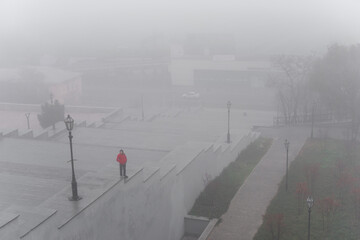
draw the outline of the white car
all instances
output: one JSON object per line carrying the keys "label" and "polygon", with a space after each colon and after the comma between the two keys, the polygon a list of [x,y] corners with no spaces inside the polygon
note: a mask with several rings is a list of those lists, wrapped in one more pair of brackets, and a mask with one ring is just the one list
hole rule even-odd
{"label": "white car", "polygon": [[200,94],[197,92],[192,91],[190,92],[185,93],[181,96],[184,98],[192,99],[196,99],[200,97]]}

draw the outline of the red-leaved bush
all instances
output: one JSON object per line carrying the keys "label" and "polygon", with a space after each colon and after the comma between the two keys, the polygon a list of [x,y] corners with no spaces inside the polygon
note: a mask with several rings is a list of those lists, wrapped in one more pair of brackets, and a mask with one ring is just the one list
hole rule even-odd
{"label": "red-leaved bush", "polygon": [[283,232],[284,224],[283,219],[284,221],[284,215],[280,213],[276,213],[272,214],[267,213],[266,215],[263,215],[263,220],[266,226],[270,232],[272,240],[280,240],[280,238]]}
{"label": "red-leaved bush", "polygon": [[338,201],[331,197],[327,197],[317,201],[316,205],[318,210],[320,211],[322,218],[323,231],[328,230],[329,230],[329,227],[332,217],[340,205],[339,201]]}

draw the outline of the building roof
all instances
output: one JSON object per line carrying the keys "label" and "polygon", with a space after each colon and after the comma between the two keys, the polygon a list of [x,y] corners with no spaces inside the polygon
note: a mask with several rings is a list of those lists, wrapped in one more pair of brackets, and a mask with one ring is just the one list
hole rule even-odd
{"label": "building roof", "polygon": [[31,71],[35,73],[41,74],[43,76],[43,80],[45,83],[56,84],[60,83],[76,78],[80,76],[80,73],[69,71],[64,70],[51,67],[43,66],[28,66],[30,67],[22,68],[12,68],[0,69],[0,81],[11,81],[26,80],[21,78],[23,78],[27,76],[22,76],[22,72],[25,71]]}
{"label": "building roof", "polygon": [[44,81],[47,83],[51,83],[56,84],[61,83],[66,81],[71,80],[80,76],[82,74],[75,72],[67,71],[60,69],[50,67],[40,66],[42,67],[37,67],[31,68],[38,72],[42,74],[44,77]]}

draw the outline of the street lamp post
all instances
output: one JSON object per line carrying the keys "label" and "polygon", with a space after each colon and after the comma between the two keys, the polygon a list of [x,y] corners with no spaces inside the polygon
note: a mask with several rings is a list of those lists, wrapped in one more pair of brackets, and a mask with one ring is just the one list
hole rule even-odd
{"label": "street lamp post", "polygon": [[27,119],[27,126],[29,130],[30,128],[30,122],[29,121],[30,113],[25,113],[25,115]]}
{"label": "street lamp post", "polygon": [[54,97],[54,96],[51,92],[50,95],[50,102],[52,106],[54,103],[53,99]]}
{"label": "street lamp post", "polygon": [[72,180],[71,184],[72,188],[72,197],[69,198],[70,201],[77,201],[81,199],[78,195],[77,188],[77,184],[75,176],[74,165],[73,153],[72,146],[72,141],[73,135],[72,137],[71,131],[73,130],[74,124],[74,120],[69,114],[66,119],[64,121],[67,129],[69,133],[70,148],[71,158],[72,176]]}
{"label": "street lamp post", "polygon": [[307,199],[308,209],[308,240],[310,240],[310,223],[311,209],[313,205],[314,201],[312,197],[310,195]]}
{"label": "street lamp post", "polygon": [[288,189],[288,155],[290,142],[286,139],[284,143],[284,145],[286,149],[286,193]]}
{"label": "street lamp post", "polygon": [[313,134],[314,120],[314,116],[315,104],[315,100],[312,105],[312,112],[311,127],[311,139],[313,139]]}
{"label": "street lamp post", "polygon": [[227,143],[230,143],[230,115],[231,101],[229,101],[227,102],[228,114],[228,128],[227,139]]}
{"label": "street lamp post", "polygon": [[144,110],[143,97],[143,93],[141,96],[141,101],[142,115],[142,121],[144,121]]}

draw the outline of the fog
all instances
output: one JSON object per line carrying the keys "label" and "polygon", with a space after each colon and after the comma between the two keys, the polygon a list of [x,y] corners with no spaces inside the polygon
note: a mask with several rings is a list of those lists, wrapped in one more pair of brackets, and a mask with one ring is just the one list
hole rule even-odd
{"label": "fog", "polygon": [[69,0],[57,1],[35,0],[24,1],[2,0],[0,4],[0,32],[2,51],[31,51],[27,48],[32,48],[43,53],[58,53],[64,51],[78,51],[83,48],[88,50],[93,48],[108,49],[127,47],[135,41],[141,41],[145,38],[155,34],[160,36],[170,43],[178,41],[188,34],[197,33],[231,34],[236,40],[239,50],[247,54],[263,54],[286,53],[307,54],[312,51],[319,52],[323,51],[332,43],[353,44],[359,42],[360,34],[357,30],[360,26],[360,18],[357,11],[360,7],[360,2],[352,0],[321,0],[313,1],[309,0],[299,1],[276,0],[272,1],[261,0],[257,1],[207,1],[201,0],[193,1],[189,0],[179,1],[154,0],[148,1],[117,1],[111,0],[103,1]]}
{"label": "fog", "polygon": [[[109,239],[186,240],[198,238],[202,230],[195,234],[186,232],[184,219],[199,198],[204,200],[202,217],[210,217],[213,231],[206,231],[214,239],[223,239],[227,236],[251,240],[258,231],[261,240],[277,231],[279,240],[285,208],[285,226],[299,231],[284,231],[284,239],[304,239],[305,220],[310,219],[311,207],[306,211],[305,197],[315,197],[315,219],[323,224],[314,228],[318,238],[339,239],[338,235],[347,231],[359,238],[360,191],[357,177],[360,173],[358,147],[360,124],[360,2],[355,0],[89,0],[0,0],[0,191],[0,239]],[[266,208],[285,195],[287,204],[280,203],[277,215],[266,215]],[[116,160],[121,148],[126,154],[128,162]],[[282,190],[286,171],[286,192],[289,166],[289,195]],[[337,222],[351,223],[348,229],[335,227]],[[325,234],[325,225],[335,228]],[[269,228],[259,226],[263,219]],[[357,209],[355,218],[351,203]],[[342,196],[335,200],[329,196]]]}

